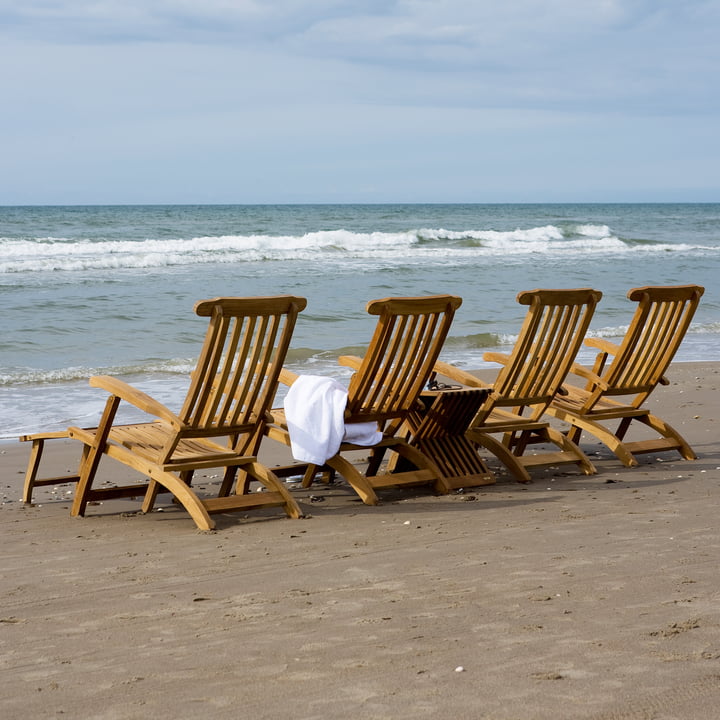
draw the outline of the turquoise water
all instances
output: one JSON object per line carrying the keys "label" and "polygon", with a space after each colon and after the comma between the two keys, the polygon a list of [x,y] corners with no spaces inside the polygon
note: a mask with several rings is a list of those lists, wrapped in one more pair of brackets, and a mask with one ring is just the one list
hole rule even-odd
{"label": "turquoise water", "polygon": [[634,308],[624,297],[629,288],[647,284],[702,284],[707,289],[694,324],[680,352],[678,360],[717,360],[720,356],[720,300],[716,289],[720,266],[720,204],[625,205],[411,205],[0,207],[0,293],[4,326],[0,343],[0,438],[40,429],[95,422],[105,396],[87,387],[87,377],[98,372],[122,376],[175,408],[179,405],[206,325],[191,312],[196,300],[221,295],[299,294],[309,299],[298,325],[289,364],[299,372],[346,375],[335,363],[338,354],[365,346],[374,323],[363,311],[367,300],[388,296],[454,293],[464,298],[443,357],[466,367],[481,367],[483,351],[512,343],[525,311],[514,302],[517,291],[539,287],[595,287],[605,294],[592,326],[592,334],[615,337],[622,333]]}

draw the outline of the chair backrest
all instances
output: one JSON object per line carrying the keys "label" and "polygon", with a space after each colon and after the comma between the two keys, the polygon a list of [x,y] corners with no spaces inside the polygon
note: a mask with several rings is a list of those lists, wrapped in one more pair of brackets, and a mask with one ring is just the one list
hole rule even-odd
{"label": "chair backrest", "polygon": [[529,307],[517,340],[512,351],[493,384],[493,392],[484,408],[487,412],[496,406],[523,408],[528,407],[532,409],[532,416],[539,417],[550,402],[564,381],[581,346],[596,307],[602,296],[602,292],[587,288],[577,289],[539,289],[518,293],[517,302]]}
{"label": "chair backrest", "polygon": [[237,436],[252,430],[263,420],[273,401],[278,385],[278,377],[287,352],[298,313],[306,307],[306,298],[287,296],[236,298],[218,298],[197,302],[195,312],[200,316],[210,318],[204,344],[192,377],[191,384],[179,418],[186,424],[182,434],[189,437]]}
{"label": "chair backrest", "polygon": [[456,310],[462,303],[461,297],[448,295],[422,297],[388,298],[369,302],[366,309],[369,314],[379,316],[373,337],[359,367],[349,382],[346,422],[375,421],[394,421],[392,427],[397,426],[407,414],[428,380],[449,330]]}
{"label": "chair backrest", "polygon": [[602,393],[608,395],[623,395],[640,394],[632,403],[638,407],[662,379],[678,349],[691,322],[704,291],[704,287],[693,285],[680,286],[667,286],[643,287],[631,289],[626,296],[631,300],[639,303],[625,336],[615,357],[603,373],[601,365],[596,366],[595,371],[608,386]]}

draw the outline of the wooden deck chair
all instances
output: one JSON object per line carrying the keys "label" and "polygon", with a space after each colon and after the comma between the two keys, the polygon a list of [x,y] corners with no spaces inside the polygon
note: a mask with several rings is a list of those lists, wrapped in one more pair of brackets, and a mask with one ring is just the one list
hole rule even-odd
{"label": "wooden deck chair", "polygon": [[[495,380],[491,385],[466,372],[444,362],[437,362],[435,368],[440,373],[469,387],[489,387],[491,392],[471,422],[466,435],[472,442],[489,450],[509,469],[518,481],[531,482],[527,468],[574,462],[586,474],[595,474],[595,468],[581,450],[558,430],[551,427],[542,415],[561,386],[579,350],[593,314],[602,294],[594,289],[540,289],[520,293],[516,298],[520,304],[529,306],[524,322],[512,352],[508,355],[492,352],[484,354],[483,359],[503,364]],[[525,454],[528,445],[542,442],[555,445],[560,451]],[[502,434],[501,440],[492,436]]]}
{"label": "wooden deck chair", "polygon": [[[368,303],[367,312],[378,317],[375,331],[364,357],[346,356],[339,358],[339,364],[355,369],[349,383],[345,423],[377,422],[383,438],[371,449],[371,458],[364,474],[343,455],[349,451],[370,449],[344,442],[335,456],[329,459],[323,469],[340,474],[352,487],[365,504],[374,505],[379,501],[375,489],[386,487],[431,484],[438,493],[449,493],[440,471],[433,461],[408,443],[398,432],[427,382],[448,332],[456,310],[462,302],[461,298],[448,295],[381,299]],[[403,472],[378,474],[380,463],[386,450],[393,450],[414,468]],[[272,410],[274,421],[267,429],[268,436],[289,446],[291,442],[283,410]],[[304,486],[308,488],[319,468],[310,464],[305,473]],[[290,384],[297,377],[285,371],[281,380]]]}
{"label": "wooden deck chair", "polygon": [[[627,333],[619,346],[601,338],[587,338],[586,345],[600,349],[592,369],[575,364],[571,372],[588,382],[584,389],[570,384],[565,386],[565,394],[557,396],[546,412],[572,425],[568,437],[577,443],[585,430],[600,440],[628,467],[637,466],[636,454],[677,450],[684,459],[695,459],[696,455],[678,432],[643,406],[648,397],[658,384],[669,385],[665,374],[690,324],[704,291],[703,286],[642,287],[629,290],[627,297],[638,304]],[[631,442],[624,440],[632,421],[637,421],[655,431],[661,437]],[[609,421],[620,421],[613,431],[604,424]],[[614,399],[624,396],[624,400]]]}
{"label": "wooden deck chair", "polygon": [[[306,299],[290,296],[246,298],[218,298],[197,303],[194,312],[210,319],[206,337],[184,404],[177,415],[148,395],[118,379],[106,376],[91,377],[90,384],[110,392],[99,426],[93,429],[69,428],[67,432],[24,436],[40,449],[32,452],[26,480],[26,496],[31,498],[33,486],[49,482],[36,477],[44,440],[62,436],[79,440],[84,446],[78,474],[73,479],[77,484],[71,515],[84,515],[88,502],[121,497],[144,496],[143,511],[150,511],[160,490],[170,491],[191,516],[200,530],[215,528],[209,514],[271,506],[282,507],[290,517],[301,517],[300,509],[285,487],[274,474],[258,462],[254,454],[265,427],[298,313],[306,306]],[[93,488],[98,464],[104,454],[149,477],[149,482],[109,488]],[[200,498],[189,484],[194,471],[209,468],[226,468],[219,498]],[[120,401],[127,401],[155,418],[152,422],[121,425],[113,425]],[[238,483],[237,493],[230,495],[229,490],[238,471],[261,483],[267,491],[245,494],[248,482]]]}

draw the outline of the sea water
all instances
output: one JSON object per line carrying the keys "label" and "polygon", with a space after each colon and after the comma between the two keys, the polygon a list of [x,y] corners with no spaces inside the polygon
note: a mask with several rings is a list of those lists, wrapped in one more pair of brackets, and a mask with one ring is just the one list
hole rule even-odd
{"label": "sea water", "polygon": [[[706,288],[698,313],[678,355],[678,361],[717,360],[720,356],[720,299],[716,288],[720,269],[720,204],[536,205],[385,205],[0,207],[0,306],[3,310],[0,343],[0,438],[10,438],[22,433],[96,423],[106,395],[88,386],[87,377],[96,374],[116,375],[142,388],[175,410],[179,409],[207,322],[192,313],[195,301],[216,296],[301,295],[309,301],[298,322],[287,364],[297,372],[347,377],[348,371],[337,366],[337,355],[363,352],[375,323],[364,311],[368,300],[384,297],[450,293],[463,297],[442,358],[466,368],[484,368],[483,351],[507,348],[516,336],[526,309],[515,302],[517,292],[535,288],[595,287],[604,293],[590,333],[611,338],[623,335],[635,306],[625,297],[629,288],[653,284],[700,284]],[[125,408],[121,419],[139,420],[137,413]]]}

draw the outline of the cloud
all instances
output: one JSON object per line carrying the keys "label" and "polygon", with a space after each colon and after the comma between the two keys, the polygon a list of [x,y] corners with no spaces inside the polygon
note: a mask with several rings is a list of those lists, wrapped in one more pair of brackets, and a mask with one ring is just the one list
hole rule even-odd
{"label": "cloud", "polygon": [[275,0],[271,3],[249,0],[93,0],[77,1],[1,0],[0,16],[5,37],[63,45],[93,46],[142,44],[196,46],[211,55],[216,47],[232,48],[239,57],[251,50],[259,54],[255,71],[266,72],[261,62],[275,57],[270,66],[326,65],[348,76],[360,102],[422,104],[439,102],[470,107],[584,108],[595,111],[620,102],[628,112],[659,112],[669,104],[693,113],[717,108],[718,96],[711,88],[720,62],[718,0],[586,0],[517,0],[510,2],[451,0]]}
{"label": "cloud", "polygon": [[[720,98],[715,89],[720,68],[720,0],[510,0],[501,4],[492,0],[86,0],[0,0],[0,71],[3,93],[0,133],[4,137],[5,194],[0,197],[33,198],[43,188],[43,197],[81,198],[102,192],[106,201],[150,198],[213,201],[261,195],[266,199],[352,199],[357,188],[376,188],[368,198],[481,199],[491,191],[507,198],[515,187],[527,199],[551,186],[562,189],[611,187],[617,174],[648,187],[707,179],[717,166],[716,135]],[[672,152],[674,165],[663,168],[661,158]]]}

